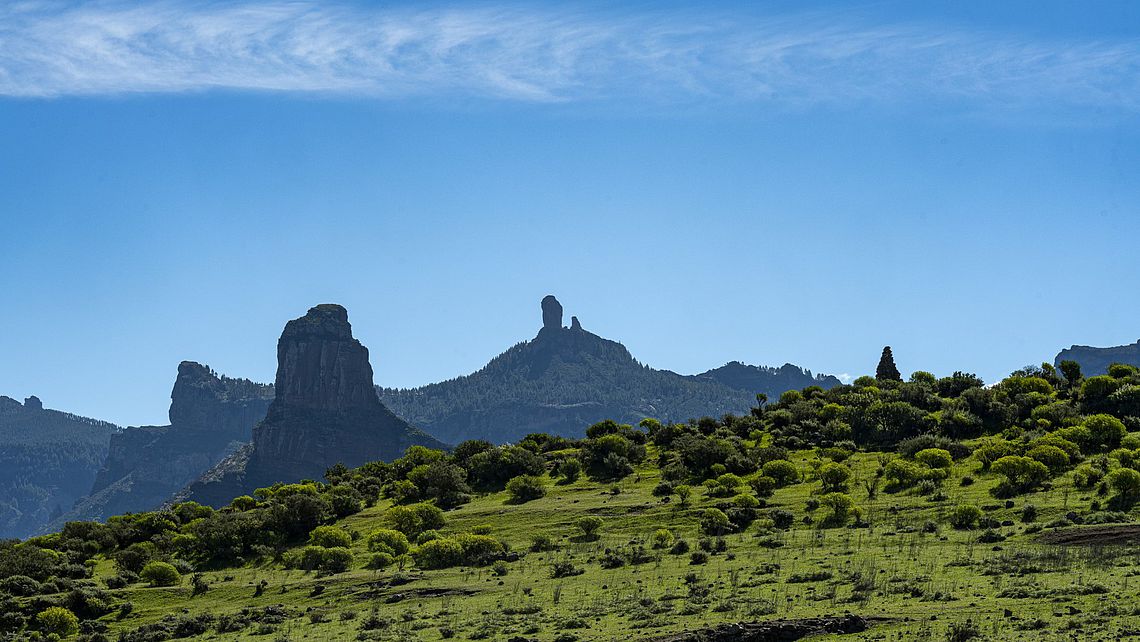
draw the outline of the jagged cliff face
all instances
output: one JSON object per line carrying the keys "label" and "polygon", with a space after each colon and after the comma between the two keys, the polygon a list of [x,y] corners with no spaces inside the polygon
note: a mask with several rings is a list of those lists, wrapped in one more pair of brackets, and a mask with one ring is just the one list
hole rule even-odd
{"label": "jagged cliff face", "polygon": [[1120,346],[1102,348],[1075,345],[1061,351],[1056,357],[1054,363],[1058,368],[1062,361],[1069,360],[1075,361],[1081,365],[1082,374],[1087,377],[1106,374],[1109,366],[1115,363],[1121,363],[1140,367],[1140,340],[1133,344]]}
{"label": "jagged cliff face", "polygon": [[0,539],[29,536],[43,529],[45,525],[68,509],[89,491],[98,470],[107,453],[110,436],[119,429],[112,424],[45,408],[37,396],[28,397],[23,404],[12,398],[0,396]]}
{"label": "jagged cliff face", "polygon": [[187,361],[180,364],[171,396],[170,425],[132,427],[112,436],[106,459],[96,478],[88,496],[56,522],[60,523],[70,519],[104,519],[111,515],[149,510],[159,507],[175,493],[200,476],[251,438],[253,426],[264,417],[273,398],[273,386],[219,376],[204,365]]}
{"label": "jagged cliff face", "polygon": [[221,505],[238,496],[279,481],[289,482],[307,478],[320,479],[328,468],[338,463],[354,467],[370,461],[395,459],[414,443],[439,448],[445,445],[393,415],[381,402],[375,391],[368,350],[353,337],[345,308],[327,303],[310,309],[306,315],[287,323],[278,344],[278,368],[275,382],[276,396],[264,420],[254,428],[252,445],[226,461],[190,487],[183,496],[206,504]]}

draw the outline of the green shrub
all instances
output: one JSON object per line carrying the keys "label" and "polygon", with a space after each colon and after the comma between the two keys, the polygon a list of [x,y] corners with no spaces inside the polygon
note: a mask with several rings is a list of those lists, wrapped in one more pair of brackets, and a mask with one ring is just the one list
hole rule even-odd
{"label": "green shrub", "polygon": [[285,556],[285,565],[290,568],[295,568],[303,570],[314,570],[331,573],[336,573],[348,570],[351,566],[353,559],[350,549],[342,547],[327,548],[319,546],[307,546],[299,551],[295,551]]}
{"label": "green shrub", "polygon": [[346,571],[351,567],[353,560],[353,555],[349,549],[342,547],[331,547],[324,549],[318,569],[323,572],[334,573],[338,573]]}
{"label": "green shrub", "polygon": [[522,503],[546,496],[546,485],[542,477],[531,475],[521,475],[513,478],[507,482],[506,489],[512,502],[517,503]]}
{"label": "green shrub", "polygon": [[1006,477],[1008,484],[1016,491],[1025,491],[1036,487],[1049,478],[1049,470],[1046,465],[1034,459],[1028,457],[1009,455],[1001,458],[993,462],[990,467],[992,472]]}
{"label": "green shrub", "polygon": [[974,527],[983,516],[981,509],[976,506],[968,504],[963,504],[955,507],[950,514],[949,521],[952,526],[957,529],[970,529]]}
{"label": "green shrub", "polygon": [[771,497],[778,485],[777,481],[772,477],[766,475],[762,475],[757,477],[752,478],[749,483],[756,495],[763,498]]}
{"label": "green shrub", "polygon": [[444,536],[439,531],[432,529],[433,530],[422,531],[415,539],[415,543],[419,545],[435,539],[439,539]]}
{"label": "green shrub", "polygon": [[953,460],[949,451],[938,448],[929,448],[917,452],[914,457],[915,461],[928,467],[934,469],[950,469],[953,463]]}
{"label": "green shrub", "polygon": [[41,591],[41,583],[30,577],[23,575],[13,575],[0,580],[0,590],[14,596],[29,596],[37,594]]}
{"label": "green shrub", "polygon": [[426,530],[438,530],[443,528],[446,522],[442,510],[432,504],[420,503],[406,506],[395,506],[387,512],[387,520],[393,525],[394,529],[403,533],[411,539]]}
{"label": "green shrub", "polygon": [[843,489],[846,483],[851,476],[851,470],[845,465],[834,462],[829,462],[822,465],[817,474],[820,481],[825,490],[837,491]]}
{"label": "green shrub", "polygon": [[333,547],[347,548],[351,547],[352,541],[350,535],[342,529],[336,526],[319,526],[311,531],[309,537],[309,544],[313,546],[317,546],[325,548],[335,548]]}
{"label": "green shrub", "polygon": [[411,554],[418,567],[425,569],[438,569],[447,568],[461,564],[464,558],[464,550],[460,543],[451,539],[436,539],[419,546]]}
{"label": "green shrub", "polygon": [[576,525],[587,539],[593,539],[597,537],[597,532],[603,524],[602,518],[595,516],[584,516],[577,520]]}
{"label": "green shrub", "polygon": [[653,548],[668,548],[673,545],[673,533],[666,528],[658,528],[653,534]]}
{"label": "green shrub", "polygon": [[1086,418],[1083,423],[1084,427],[1089,431],[1092,444],[1098,448],[1109,448],[1118,446],[1127,433],[1124,425],[1118,418],[1105,414],[1098,414]]}
{"label": "green shrub", "polygon": [[376,570],[386,568],[394,563],[395,559],[391,554],[383,552],[370,554],[365,568]]}
{"label": "green shrub", "polygon": [[795,483],[799,480],[799,472],[796,466],[792,462],[785,459],[780,459],[767,462],[761,468],[762,475],[774,479],[779,487],[783,487]]}
{"label": "green shrub", "polygon": [[1123,498],[1133,500],[1140,497],[1140,472],[1129,468],[1119,468],[1108,474],[1107,479],[1112,488]]}
{"label": "green shrub", "polygon": [[491,536],[465,533],[454,536],[453,540],[461,546],[463,563],[470,565],[482,565],[490,563],[496,557],[504,552],[503,544]]}
{"label": "green shrub", "polygon": [[1046,444],[1040,444],[1029,449],[1026,455],[1030,458],[1042,463],[1054,474],[1062,470],[1068,466],[1070,462],[1069,455],[1063,450],[1057,446]]}
{"label": "green shrub", "polygon": [[572,483],[580,477],[583,468],[579,459],[575,458],[570,458],[560,462],[557,469],[558,474],[563,478],[565,483]]}
{"label": "green shrub", "polygon": [[181,575],[175,567],[169,563],[158,561],[150,561],[142,570],[139,575],[141,579],[148,582],[152,587],[165,586],[174,586],[180,584],[182,579]]}
{"label": "green shrub", "polygon": [[819,500],[820,504],[829,509],[830,513],[824,522],[829,525],[844,525],[854,508],[854,501],[846,493],[833,492],[823,495]]}
{"label": "green shrub", "polygon": [[731,530],[731,522],[724,512],[716,508],[710,508],[705,510],[702,514],[700,522],[701,531],[706,534],[713,535],[721,535]]}
{"label": "green shrub", "polygon": [[388,529],[381,529],[375,531],[368,536],[368,549],[372,551],[387,553],[393,556],[400,556],[408,553],[410,549],[410,545],[406,535],[400,531]]}
{"label": "green shrub", "polygon": [[37,614],[35,619],[39,629],[45,633],[57,635],[61,638],[65,638],[77,634],[79,630],[79,618],[69,610],[58,606],[53,606],[45,609]]}

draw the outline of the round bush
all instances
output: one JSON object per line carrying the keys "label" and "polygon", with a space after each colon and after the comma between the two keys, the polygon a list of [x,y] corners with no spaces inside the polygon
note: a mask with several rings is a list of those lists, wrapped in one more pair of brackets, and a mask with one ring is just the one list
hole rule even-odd
{"label": "round bush", "polygon": [[393,564],[395,560],[391,554],[381,552],[370,555],[366,565],[366,568],[376,570],[385,568]]}
{"label": "round bush", "polygon": [[319,526],[311,531],[309,537],[309,544],[313,546],[318,546],[326,548],[335,548],[333,547],[347,548],[351,547],[352,540],[348,533],[339,527],[333,526]]}
{"label": "round bush", "polygon": [[750,480],[749,484],[758,497],[770,497],[774,492],[778,484],[775,478],[765,475],[761,475]]}
{"label": "round bush", "polygon": [[1056,446],[1045,444],[1040,444],[1032,448],[1026,453],[1028,457],[1040,462],[1048,467],[1051,472],[1055,473],[1063,469],[1069,465],[1070,461],[1069,455],[1063,450]]}
{"label": "round bush", "polygon": [[141,579],[148,582],[152,587],[165,586],[172,586],[179,585],[182,579],[181,575],[175,567],[169,563],[158,561],[151,561],[145,565],[139,575]]}
{"label": "round bush", "polygon": [[955,507],[951,513],[949,520],[951,525],[955,528],[960,529],[971,529],[982,518],[983,514],[980,508],[976,506],[968,504],[963,504]]}
{"label": "round bush", "polygon": [[602,518],[595,516],[586,516],[579,519],[576,524],[577,526],[587,538],[592,538],[596,536],[597,532],[601,527],[603,523]]}
{"label": "round bush", "polygon": [[1121,440],[1126,436],[1127,432],[1123,423],[1115,417],[1105,414],[1098,414],[1085,419],[1083,424],[1088,430],[1093,444],[1100,447],[1112,447],[1120,444]]}
{"label": "round bush", "polygon": [[542,478],[534,475],[522,475],[513,478],[507,482],[506,489],[512,502],[521,503],[544,497],[546,493],[546,484]]}
{"label": "round bush", "polygon": [[914,457],[915,461],[925,465],[930,468],[947,469],[952,466],[953,460],[949,451],[939,448],[930,448],[917,452]]}
{"label": "round bush", "polygon": [[368,547],[370,551],[387,553],[393,556],[400,556],[408,553],[410,549],[410,545],[406,535],[400,531],[388,529],[379,529],[370,534],[368,540]]}
{"label": "round bush", "polygon": [[348,548],[340,547],[324,548],[319,566],[319,570],[331,573],[338,573],[346,571],[351,567],[353,560],[353,556],[351,552]]}
{"label": "round bush", "polygon": [[702,514],[700,525],[703,533],[710,535],[721,535],[731,529],[731,523],[726,514],[720,510],[715,508],[710,508],[705,510]]}
{"label": "round bush", "polygon": [[76,615],[64,607],[53,606],[46,609],[36,615],[36,622],[41,631],[64,638],[74,635],[79,632],[79,621]]}
{"label": "round bush", "polygon": [[411,553],[418,567],[425,569],[440,569],[460,565],[463,561],[463,547],[456,541],[449,539],[438,539],[427,542],[418,547]]}
{"label": "round bush", "polygon": [[762,475],[774,479],[779,486],[785,486],[796,482],[799,478],[799,472],[796,466],[791,461],[785,460],[774,460],[764,464],[761,469]]}
{"label": "round bush", "polygon": [[463,562],[470,565],[481,565],[489,563],[502,553],[504,549],[502,544],[492,536],[464,533],[457,535],[452,539],[461,546],[463,557]]}
{"label": "round bush", "polygon": [[675,540],[674,535],[668,529],[658,529],[653,536],[653,548],[660,548],[658,549],[668,548],[672,546]]}

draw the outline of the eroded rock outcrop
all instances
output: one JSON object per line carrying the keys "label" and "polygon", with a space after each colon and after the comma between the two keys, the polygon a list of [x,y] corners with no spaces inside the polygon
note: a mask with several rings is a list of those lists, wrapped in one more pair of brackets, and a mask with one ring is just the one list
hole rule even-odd
{"label": "eroded rock outcrop", "polygon": [[278,367],[274,387],[277,394],[264,420],[254,428],[251,445],[220,464],[181,496],[215,506],[223,505],[234,497],[274,483],[321,478],[328,468],[340,462],[351,467],[371,461],[395,459],[411,445],[419,444],[439,449],[445,445],[393,415],[381,402],[375,390],[368,349],[353,337],[345,308],[336,304],[323,304],[310,309],[306,315],[288,322],[278,342]]}
{"label": "eroded rock outcrop", "polygon": [[171,397],[169,425],[132,427],[111,436],[107,457],[92,486],[89,494],[52,525],[60,525],[69,519],[98,520],[117,514],[155,509],[164,504],[173,495],[250,440],[253,426],[264,417],[274,396],[272,386],[218,375],[207,366],[185,360],[179,366]]}

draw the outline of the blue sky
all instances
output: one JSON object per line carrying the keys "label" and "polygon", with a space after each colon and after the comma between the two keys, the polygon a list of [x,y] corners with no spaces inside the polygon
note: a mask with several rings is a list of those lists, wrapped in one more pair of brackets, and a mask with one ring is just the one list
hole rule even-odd
{"label": "blue sky", "polygon": [[540,327],[539,298],[551,292],[590,330],[624,342],[639,359],[654,366],[692,374],[734,360],[856,375],[873,371],[881,346],[891,344],[903,372],[972,370],[990,381],[1075,343],[1111,346],[1140,339],[1140,301],[1132,294],[1140,272],[1140,11],[1134,3],[942,2],[921,3],[603,4],[197,3],[174,1],[148,4],[14,2],[0,10],[0,395],[41,395],[46,405],[126,424],[163,423],[177,361],[195,359],[229,375],[272,381],[277,337],[284,323],[320,301],[345,304],[382,385],[415,386],[470,372]]}

